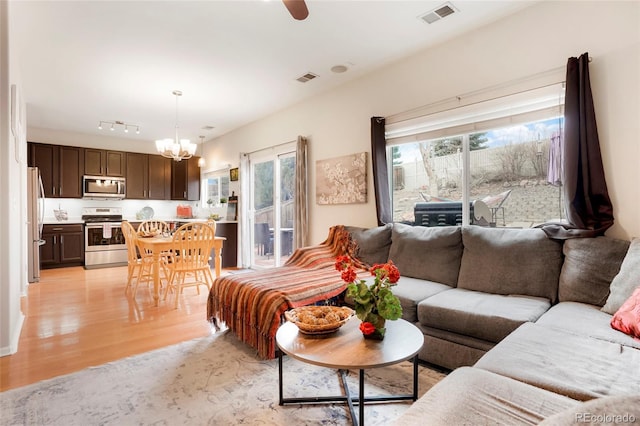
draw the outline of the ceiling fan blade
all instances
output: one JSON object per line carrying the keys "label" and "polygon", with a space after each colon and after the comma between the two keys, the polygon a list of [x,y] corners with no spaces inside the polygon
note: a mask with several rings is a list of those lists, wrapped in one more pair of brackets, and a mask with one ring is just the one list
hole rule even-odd
{"label": "ceiling fan blade", "polygon": [[304,0],[283,0],[284,4],[294,19],[299,20],[303,20],[308,17],[309,13],[306,5]]}

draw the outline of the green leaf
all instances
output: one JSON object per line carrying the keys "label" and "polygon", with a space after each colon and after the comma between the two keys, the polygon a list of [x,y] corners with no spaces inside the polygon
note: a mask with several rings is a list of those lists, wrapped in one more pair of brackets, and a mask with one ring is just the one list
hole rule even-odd
{"label": "green leaf", "polygon": [[402,308],[399,300],[392,292],[389,288],[382,288],[378,295],[378,299],[377,308],[380,315],[389,320],[395,320],[399,319],[402,315]]}

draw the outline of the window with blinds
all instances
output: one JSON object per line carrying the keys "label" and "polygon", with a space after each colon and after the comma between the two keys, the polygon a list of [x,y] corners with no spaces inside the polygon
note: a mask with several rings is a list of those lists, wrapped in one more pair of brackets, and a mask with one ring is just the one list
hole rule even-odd
{"label": "window with blinds", "polygon": [[561,180],[560,160],[563,126],[564,84],[557,83],[502,96],[485,95],[485,99],[456,106],[455,101],[436,106],[434,111],[422,115],[415,113],[387,120],[386,130],[394,221],[427,226],[471,224],[485,226],[530,227],[543,222],[562,219]]}

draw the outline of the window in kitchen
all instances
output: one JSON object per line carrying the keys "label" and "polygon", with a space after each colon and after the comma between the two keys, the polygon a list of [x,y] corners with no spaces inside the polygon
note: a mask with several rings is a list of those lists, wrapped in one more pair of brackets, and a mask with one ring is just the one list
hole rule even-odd
{"label": "window in kitchen", "polygon": [[203,180],[202,185],[203,194],[202,197],[203,202],[207,204],[208,207],[214,207],[220,204],[220,200],[224,198],[227,200],[230,194],[229,187],[229,172],[228,168],[223,170],[217,171],[206,174]]}
{"label": "window in kitchen", "polygon": [[563,111],[564,87],[559,83],[432,114],[386,125],[387,153],[394,221],[426,226],[453,225],[465,223],[501,227],[530,227],[543,222],[562,219],[563,215],[559,157],[564,125]]}

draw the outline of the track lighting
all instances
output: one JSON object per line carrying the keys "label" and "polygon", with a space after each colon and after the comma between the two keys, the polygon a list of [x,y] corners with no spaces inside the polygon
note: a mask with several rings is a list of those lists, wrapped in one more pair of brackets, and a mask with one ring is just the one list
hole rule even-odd
{"label": "track lighting", "polygon": [[121,126],[123,126],[124,133],[129,133],[129,128],[135,128],[136,130],[135,134],[140,134],[140,130],[138,125],[126,123],[122,121],[117,120],[115,121],[99,121],[98,127],[99,131],[103,129],[103,125],[111,125],[109,128],[110,131],[115,131],[115,127],[116,125]]}

